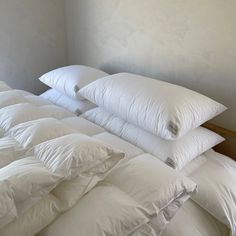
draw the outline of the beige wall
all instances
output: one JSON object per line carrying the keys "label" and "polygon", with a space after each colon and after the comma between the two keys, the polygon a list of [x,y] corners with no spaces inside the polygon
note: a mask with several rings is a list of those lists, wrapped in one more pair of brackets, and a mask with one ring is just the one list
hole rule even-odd
{"label": "beige wall", "polygon": [[5,81],[15,88],[23,89],[38,93],[44,90],[45,88],[37,79],[39,75],[49,70],[66,64],[67,60],[66,55],[66,40],[65,25],[64,2],[63,0],[0,0],[0,79]]}
{"label": "beige wall", "polygon": [[236,29],[235,25],[236,19],[236,0],[230,0],[122,0],[66,0],[66,7],[69,53],[69,62],[87,64],[101,68],[110,73],[125,71],[134,72],[185,86],[207,95],[227,105],[230,109],[219,117],[216,122],[226,127],[236,130]]}

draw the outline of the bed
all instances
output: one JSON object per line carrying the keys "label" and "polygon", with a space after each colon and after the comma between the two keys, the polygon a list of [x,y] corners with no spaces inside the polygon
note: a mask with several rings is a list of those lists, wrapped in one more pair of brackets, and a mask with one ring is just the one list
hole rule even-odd
{"label": "bed", "polygon": [[[36,235],[42,236],[67,235],[161,235],[169,236],[182,235],[206,236],[235,235],[235,186],[234,182],[236,165],[234,160],[217,152],[211,148],[206,150],[183,166],[175,166],[172,159],[169,165],[178,168],[173,175],[181,174],[187,178],[174,186],[184,186],[191,198],[186,195],[176,199],[169,208],[156,215],[147,211],[152,209],[147,207],[131,215],[133,209],[138,210],[142,204],[135,207],[133,203],[128,205],[120,205],[110,200],[120,195],[122,199],[127,197],[122,194],[127,193],[140,203],[145,196],[135,199],[140,189],[144,192],[149,190],[143,186],[133,192],[129,190],[134,182],[128,180],[133,178],[145,183],[151,183],[154,187],[155,171],[151,172],[150,166],[150,176],[141,175],[142,169],[137,176],[129,174],[130,169],[145,164],[144,160],[151,159],[150,165],[161,155],[151,142],[153,136],[149,136],[144,129],[135,126],[129,122],[123,120],[116,114],[112,114],[101,108],[92,106],[83,111],[81,115],[76,110],[76,115],[70,111],[54,105],[43,96],[39,97],[24,91],[15,91],[14,97],[19,96],[19,104],[16,101],[18,97],[5,108],[22,104],[31,104],[24,109],[34,111],[38,110],[38,114],[26,120],[35,121],[33,120],[47,119],[47,126],[40,126],[40,130],[48,128],[58,121],[62,123],[55,130],[63,124],[72,129],[56,136],[80,134],[99,140],[120,151],[125,154],[125,158],[119,161],[116,167],[103,176],[99,175],[89,188],[80,199],[70,198],[63,208],[59,198],[66,198],[66,188],[62,191],[63,187],[51,190],[18,217],[0,228],[0,235]],[[7,156],[1,167],[8,166],[18,156],[25,157],[34,146],[35,139],[30,139],[27,135],[27,145],[18,145],[17,149],[13,139],[6,139],[6,130],[11,137],[23,139],[20,124],[26,121],[15,121],[8,127],[6,123],[2,126],[2,147],[14,146],[14,155],[11,160]],[[206,123],[206,128],[216,131],[226,138],[230,137],[223,146],[223,150],[231,150],[227,147],[234,146],[235,132],[228,132]],[[120,208],[120,216],[131,214],[129,219],[140,214],[140,218],[136,220],[136,226],[131,222],[121,229],[112,228],[112,223],[117,222],[124,223],[122,217],[117,219],[119,212]],[[214,198],[213,193],[233,198],[222,202],[222,198]],[[209,140],[208,145],[214,146],[222,141],[218,136],[214,136],[214,145]],[[92,222],[98,219],[106,219],[107,215],[110,221],[100,221],[93,227]],[[105,208],[110,204],[117,211],[117,215]],[[217,185],[224,186],[230,182],[229,189],[218,189]],[[228,211],[229,219],[221,214],[226,208]],[[162,178],[168,178],[173,173],[163,176],[169,169],[164,172]],[[211,196],[213,200],[212,206],[206,196]],[[214,210],[216,202],[222,210]],[[99,231],[99,227],[103,226],[106,230]],[[127,173],[127,179],[125,184],[123,178]],[[223,152],[233,157],[234,153]],[[195,182],[198,186],[198,192],[195,191]],[[217,175],[223,176],[219,182]],[[222,145],[216,150],[222,150]],[[131,206],[130,211],[124,211]],[[100,196],[100,203],[96,196]],[[211,137],[205,136],[206,140]],[[71,184],[75,187],[76,182]],[[64,191],[65,196],[60,194]],[[40,125],[45,124],[40,121]],[[201,143],[201,148],[205,146]],[[204,184],[209,181],[208,185]],[[227,206],[223,205],[227,202]]]}

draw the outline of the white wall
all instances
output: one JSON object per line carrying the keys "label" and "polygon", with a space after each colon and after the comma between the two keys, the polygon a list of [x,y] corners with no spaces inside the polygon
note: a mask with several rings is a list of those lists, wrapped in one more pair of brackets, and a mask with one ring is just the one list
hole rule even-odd
{"label": "white wall", "polygon": [[224,126],[236,130],[236,45],[236,16],[235,12],[236,6],[235,0],[149,0],[66,0],[66,12],[69,54],[69,62],[85,64],[101,68],[110,73],[125,71],[138,73],[188,87],[207,95],[227,105],[230,109],[214,121]]}
{"label": "white wall", "polygon": [[23,89],[37,93],[42,91],[46,88],[37,80],[38,76],[52,69],[67,64],[66,46],[65,18],[64,9],[64,0],[0,0],[0,79],[5,81],[13,87]]}

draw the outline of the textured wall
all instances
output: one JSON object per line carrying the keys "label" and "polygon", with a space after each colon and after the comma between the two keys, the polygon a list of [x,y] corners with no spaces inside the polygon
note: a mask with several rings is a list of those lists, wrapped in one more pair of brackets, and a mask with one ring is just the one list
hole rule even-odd
{"label": "textured wall", "polygon": [[66,53],[66,40],[65,25],[64,0],[0,0],[0,80],[6,81],[13,87],[23,89],[37,93],[43,91],[44,87],[37,79],[39,75],[49,70],[66,64],[67,60]]}
{"label": "textured wall", "polygon": [[168,81],[193,89],[209,96],[225,104],[230,109],[217,119],[215,122],[232,129],[236,129],[236,43],[236,29],[235,25],[236,19],[236,0],[230,0],[145,0],[73,0],[66,0],[66,12],[69,48],[69,63],[82,63],[102,68],[106,71],[111,73],[123,71],[133,72]]}

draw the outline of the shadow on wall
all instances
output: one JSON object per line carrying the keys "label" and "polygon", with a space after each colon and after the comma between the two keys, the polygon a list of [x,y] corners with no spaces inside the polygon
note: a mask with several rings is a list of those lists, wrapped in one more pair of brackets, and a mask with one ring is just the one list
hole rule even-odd
{"label": "shadow on wall", "polygon": [[109,73],[124,72],[131,72],[163,80],[189,88],[204,94],[226,105],[230,109],[213,121],[227,128],[236,130],[236,124],[232,118],[236,116],[235,96],[236,84],[236,29],[234,24],[236,17],[234,10],[236,6],[236,1],[218,1],[213,4],[211,0],[190,1],[184,0],[174,2],[163,0],[152,0],[148,1],[136,0],[121,1],[115,0],[68,0],[66,4],[66,12],[69,52],[69,63],[74,64],[83,64],[100,68]]}

